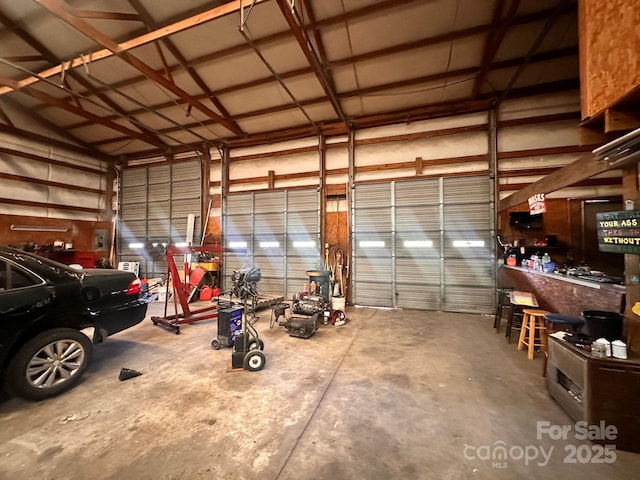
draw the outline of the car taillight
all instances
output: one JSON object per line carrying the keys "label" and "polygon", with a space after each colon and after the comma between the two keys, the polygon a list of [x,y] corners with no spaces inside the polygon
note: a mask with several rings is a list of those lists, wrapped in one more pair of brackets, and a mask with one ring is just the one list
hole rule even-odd
{"label": "car taillight", "polygon": [[135,295],[140,293],[141,291],[141,283],[140,279],[136,278],[137,279],[132,280],[129,285],[126,292],[127,295]]}

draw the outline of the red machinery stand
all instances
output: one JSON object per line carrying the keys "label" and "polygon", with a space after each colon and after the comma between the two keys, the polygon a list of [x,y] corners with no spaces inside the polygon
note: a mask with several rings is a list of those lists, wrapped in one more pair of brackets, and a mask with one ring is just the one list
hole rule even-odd
{"label": "red machinery stand", "polygon": [[[189,246],[183,247],[171,246],[167,246],[165,252],[168,266],[167,281],[167,287],[170,280],[171,281],[173,290],[173,300],[175,313],[172,315],[167,315],[168,300],[169,294],[165,298],[164,317],[152,316],[151,319],[154,325],[158,324],[174,330],[176,334],[180,334],[180,324],[191,323],[203,320],[216,319],[218,316],[217,305],[212,306],[192,311],[189,307],[190,284],[188,279],[187,272],[185,272],[185,282],[181,281],[177,266],[174,257],[176,255],[186,255],[202,253],[220,253],[224,252],[224,248],[220,247],[195,247]],[[179,312],[178,303],[182,312]]]}

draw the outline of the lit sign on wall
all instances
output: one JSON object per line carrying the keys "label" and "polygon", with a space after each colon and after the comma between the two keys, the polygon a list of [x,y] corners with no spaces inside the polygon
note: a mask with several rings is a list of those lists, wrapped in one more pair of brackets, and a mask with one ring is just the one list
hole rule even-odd
{"label": "lit sign on wall", "polygon": [[622,211],[599,213],[596,214],[597,226],[598,246],[600,251],[605,252],[640,254],[640,211],[634,210]]}

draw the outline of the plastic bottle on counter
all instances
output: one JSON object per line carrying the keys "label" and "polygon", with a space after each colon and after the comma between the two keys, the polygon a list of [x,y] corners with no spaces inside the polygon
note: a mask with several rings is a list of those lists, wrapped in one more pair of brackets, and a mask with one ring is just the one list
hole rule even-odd
{"label": "plastic bottle on counter", "polygon": [[539,266],[539,259],[537,255],[535,254],[534,253],[531,257],[529,266],[535,270],[538,270]]}
{"label": "plastic bottle on counter", "polygon": [[543,254],[542,261],[542,265],[544,265],[546,263],[550,263],[551,261],[551,259],[547,251]]}

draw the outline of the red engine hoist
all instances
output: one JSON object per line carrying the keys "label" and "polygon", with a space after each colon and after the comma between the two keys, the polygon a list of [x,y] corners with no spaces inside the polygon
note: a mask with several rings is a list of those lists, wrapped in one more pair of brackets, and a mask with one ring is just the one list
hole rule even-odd
{"label": "red engine hoist", "polygon": [[180,278],[179,272],[174,257],[178,255],[188,255],[202,253],[220,253],[224,252],[224,248],[220,247],[188,247],[167,246],[165,253],[168,267],[167,278],[167,291],[169,282],[171,282],[173,293],[174,314],[168,315],[167,311],[169,298],[168,291],[165,300],[164,316],[152,316],[151,319],[154,325],[158,324],[174,330],[176,334],[180,334],[180,324],[192,323],[203,320],[216,319],[218,316],[218,309],[217,304],[212,306],[191,311],[189,304],[189,299],[192,287],[198,287],[189,281],[188,265],[185,260],[185,278],[184,283]]}

